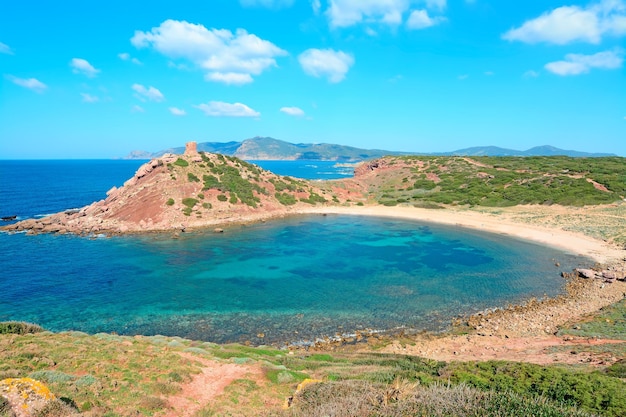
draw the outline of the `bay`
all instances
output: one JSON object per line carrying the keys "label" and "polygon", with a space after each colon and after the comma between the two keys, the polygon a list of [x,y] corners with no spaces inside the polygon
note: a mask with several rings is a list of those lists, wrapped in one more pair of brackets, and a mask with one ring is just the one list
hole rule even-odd
{"label": "bay", "polygon": [[[48,329],[129,334],[165,334],[217,342],[250,341],[257,344],[311,341],[317,338],[364,329],[385,330],[399,328],[435,331],[447,330],[453,317],[534,297],[553,296],[564,290],[560,273],[590,261],[571,254],[503,236],[411,221],[353,216],[304,216],[247,226],[228,227],[225,234],[195,232],[173,239],[169,233],[92,239],[73,236],[0,234],[0,320],[23,320],[37,323]],[[91,161],[9,163],[1,162],[1,202],[27,216],[81,206],[103,197],[112,185],[121,185],[140,164],[134,161],[105,161],[101,167]],[[58,173],[56,178],[41,173],[54,170]],[[7,173],[20,173],[5,183]]]}

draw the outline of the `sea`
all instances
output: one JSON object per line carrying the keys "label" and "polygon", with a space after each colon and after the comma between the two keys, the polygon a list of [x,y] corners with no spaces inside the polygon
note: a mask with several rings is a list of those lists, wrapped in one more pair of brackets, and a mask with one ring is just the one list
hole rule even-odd
{"label": "sea", "polygon": [[[406,220],[342,215],[305,215],[251,225],[227,227],[224,234],[199,231],[174,236],[168,233],[110,237],[96,236],[0,234],[0,321],[18,320],[36,323],[51,331],[77,330],[82,332],[176,336],[219,343],[246,342],[256,345],[309,344],[321,339],[363,331],[388,332],[441,332],[449,329],[454,318],[535,298],[562,294],[565,282],[559,273],[592,263],[590,259],[522,240],[479,231]],[[24,219],[80,207],[104,198],[111,187],[122,185],[144,161],[110,160],[0,161],[0,216]],[[352,168],[325,161],[251,161],[282,175],[317,180],[351,177]]]}

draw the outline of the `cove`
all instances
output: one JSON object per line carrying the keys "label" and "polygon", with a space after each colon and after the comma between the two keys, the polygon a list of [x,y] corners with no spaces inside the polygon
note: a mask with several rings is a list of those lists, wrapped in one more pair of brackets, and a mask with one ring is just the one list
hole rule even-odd
{"label": "cove", "polygon": [[414,221],[343,215],[308,215],[246,226],[229,227],[223,235],[206,231],[183,234],[175,240],[170,233],[93,239],[71,236],[40,235],[34,236],[0,234],[0,245],[4,252],[0,260],[0,321],[17,320],[35,322],[52,331],[72,330],[150,335],[160,334],[221,343],[250,341],[254,344],[280,344],[315,340],[321,337],[367,329],[387,330],[401,327],[417,331],[441,331],[447,329],[454,317],[535,297],[554,296],[563,291],[564,282],[559,273],[590,263],[589,259],[515,238]]}

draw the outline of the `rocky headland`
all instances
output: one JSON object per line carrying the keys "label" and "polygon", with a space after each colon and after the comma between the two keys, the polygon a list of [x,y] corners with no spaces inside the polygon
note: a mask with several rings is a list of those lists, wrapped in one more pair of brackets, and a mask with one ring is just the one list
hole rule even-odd
{"label": "rocky headland", "polygon": [[[135,233],[157,231],[184,231],[190,229],[261,220],[296,212],[305,206],[342,202],[330,187],[320,188],[312,182],[289,177],[278,176],[257,166],[229,156],[198,152],[195,143],[191,141],[182,155],[169,154],[153,159],[139,168],[133,177],[126,181],[122,187],[109,189],[105,199],[81,208],[58,213],[38,219],[29,219],[5,226],[0,229],[11,232],[75,234],[82,235]],[[341,196],[351,192],[340,192]]]}

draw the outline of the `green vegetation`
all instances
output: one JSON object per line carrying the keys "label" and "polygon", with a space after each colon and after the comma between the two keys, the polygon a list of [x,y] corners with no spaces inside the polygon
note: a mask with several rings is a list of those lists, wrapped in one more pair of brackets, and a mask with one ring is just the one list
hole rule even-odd
{"label": "green vegetation", "polygon": [[327,201],[325,198],[313,192],[310,192],[309,197],[305,199],[300,199],[300,201],[313,205],[314,205],[318,203],[326,203]]}
{"label": "green vegetation", "polygon": [[200,182],[200,179],[194,174],[190,172],[187,173],[189,174],[187,174],[189,182]]}
{"label": "green vegetation", "polygon": [[224,202],[228,201],[228,197],[226,195],[222,194],[221,194],[217,196],[217,199],[222,202]]}
{"label": "green vegetation", "polygon": [[393,200],[397,203],[424,201],[441,204],[500,207],[524,204],[556,204],[572,206],[603,204],[621,200],[626,194],[626,159],[617,157],[594,158],[546,157],[419,157],[408,156],[391,159],[396,163],[401,162],[408,166],[403,170],[412,172],[416,182],[400,181],[403,176],[402,172],[394,174],[394,178],[385,178],[386,197],[381,195],[376,199],[382,204],[391,205]]}
{"label": "green vegetation", "polygon": [[38,333],[44,330],[38,325],[25,322],[9,321],[7,322],[0,322],[0,335],[5,334],[19,334],[21,335],[31,333]]}
{"label": "green vegetation", "polygon": [[166,205],[171,206],[175,204],[175,200],[173,198],[169,198],[166,202]]}
{"label": "green vegetation", "polygon": [[[626,373],[626,359],[602,370],[497,361],[475,362],[443,362],[409,356],[363,352],[336,351],[329,353],[288,352],[270,347],[254,347],[236,344],[219,345],[161,336],[147,337],[127,337],[105,334],[91,336],[78,332],[58,333],[40,332],[36,333],[0,335],[0,378],[28,376],[45,382],[58,397],[63,397],[91,415],[126,416],[131,412],[146,416],[168,407],[168,396],[180,393],[183,387],[199,369],[200,363],[186,359],[180,353],[234,363],[261,366],[266,384],[244,379],[233,382],[221,397],[211,401],[199,415],[230,415],[235,415],[310,416],[460,416],[587,416],[591,414],[611,417],[626,415],[626,381],[621,380]],[[293,396],[292,407],[287,410],[267,409],[263,404],[278,403],[288,396]],[[295,386],[302,381],[307,386],[294,394]],[[307,382],[307,378],[315,378],[318,382]]]}
{"label": "green vegetation", "polygon": [[181,167],[188,167],[189,165],[189,163],[185,160],[181,158],[179,158],[172,164]]}
{"label": "green vegetation", "polygon": [[588,319],[563,328],[559,330],[559,335],[571,335],[583,337],[598,337],[602,336],[608,338],[626,340],[626,299],[623,299],[617,303],[603,309],[599,313]]}
{"label": "green vegetation", "polygon": [[283,193],[277,192],[276,194],[275,192],[275,197],[279,202],[280,203],[284,205],[293,205],[297,203],[297,202],[296,198],[292,195],[287,193]]}
{"label": "green vegetation", "polygon": [[182,203],[182,204],[191,209],[193,209],[195,205],[199,202],[197,199],[193,198],[183,198]]}
{"label": "green vegetation", "polygon": [[182,203],[185,207],[182,209],[184,215],[189,216],[190,216],[195,206],[199,201],[197,199],[193,198],[183,198]]}

